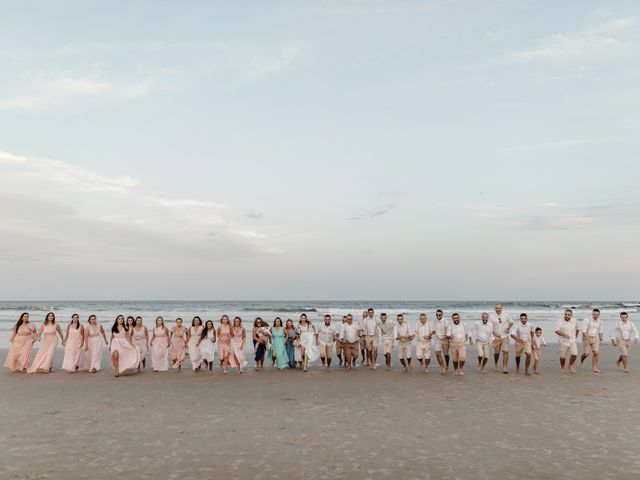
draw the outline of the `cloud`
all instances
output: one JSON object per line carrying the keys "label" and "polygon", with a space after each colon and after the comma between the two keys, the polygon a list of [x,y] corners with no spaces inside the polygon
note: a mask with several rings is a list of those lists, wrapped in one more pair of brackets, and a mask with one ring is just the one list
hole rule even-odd
{"label": "cloud", "polygon": [[622,54],[632,50],[632,46],[625,41],[624,34],[628,31],[635,31],[635,27],[638,23],[638,18],[634,16],[628,16],[607,21],[592,25],[575,32],[558,33],[538,40],[535,45],[529,48],[510,53],[507,57],[509,61],[526,63],[536,61],[551,60],[594,59],[616,54]]}
{"label": "cloud", "polygon": [[397,204],[388,204],[376,208],[369,211],[363,212],[348,218],[348,220],[355,221],[360,220],[373,219],[387,214],[391,212],[397,208]]}
{"label": "cloud", "polygon": [[410,15],[415,14],[428,13],[451,3],[452,0],[425,0],[421,1],[385,0],[370,1],[360,0],[353,0],[349,1],[330,1],[305,11],[305,14],[316,15],[339,16],[357,17],[381,15]]}
{"label": "cloud", "polygon": [[257,51],[248,54],[242,62],[242,66],[240,74],[240,80],[244,82],[252,82],[280,71],[291,65],[304,52],[304,46],[301,44],[288,44],[280,47],[277,51],[270,53],[262,51]]}

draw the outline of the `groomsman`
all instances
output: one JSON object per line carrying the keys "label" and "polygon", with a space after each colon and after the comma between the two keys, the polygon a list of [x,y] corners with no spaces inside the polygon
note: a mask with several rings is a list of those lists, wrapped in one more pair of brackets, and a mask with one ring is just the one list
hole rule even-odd
{"label": "groomsman", "polygon": [[448,371],[450,357],[449,356],[449,341],[446,337],[446,331],[448,324],[441,309],[436,310],[436,318],[434,323],[435,337],[435,344],[436,358],[441,368],[441,374],[446,375]]}
{"label": "groomsman", "polygon": [[476,332],[476,343],[478,359],[477,370],[485,374],[485,367],[488,361],[493,330],[493,326],[489,320],[489,314],[485,311],[482,315],[481,320],[476,322],[475,328]]}
{"label": "groomsman", "polygon": [[529,369],[531,361],[532,349],[532,339],[534,335],[534,331],[532,326],[528,320],[528,316],[525,312],[520,315],[520,322],[512,328],[511,336],[515,341],[516,374],[520,372],[520,361],[523,351],[526,357],[525,362],[525,375],[529,376],[530,374]]}
{"label": "groomsman", "polygon": [[346,362],[347,370],[351,370],[354,359],[357,359],[358,353],[358,344],[361,331],[358,325],[353,322],[353,318],[351,314],[347,314],[346,323],[342,324],[339,336],[339,339],[345,344]]}
{"label": "groomsman", "polygon": [[411,367],[412,348],[411,348],[414,335],[405,322],[402,314],[397,314],[396,339],[399,343],[398,348],[398,356],[405,372],[408,372]]}
{"label": "groomsman", "polygon": [[376,365],[378,353],[378,337],[377,333],[378,329],[378,322],[375,317],[373,308],[369,308],[366,313],[366,315],[363,319],[362,326],[364,333],[365,343],[367,356],[370,368],[375,370],[377,367]]}
{"label": "groomsman", "polygon": [[396,324],[392,321],[387,319],[387,313],[381,313],[380,316],[379,329],[381,333],[382,337],[382,346],[384,357],[385,355],[386,367],[387,369],[391,369],[391,356],[393,347],[394,337],[394,332]]}
{"label": "groomsman", "polygon": [[496,304],[494,313],[491,314],[490,319],[493,325],[494,330],[493,334],[494,338],[493,342],[494,354],[495,371],[498,371],[498,363],[501,352],[503,357],[502,361],[503,369],[503,373],[508,374],[509,339],[509,336],[513,323],[509,315],[503,311],[503,308],[501,304]]}
{"label": "groomsman", "polygon": [[333,346],[334,342],[338,335],[331,323],[331,316],[328,314],[324,316],[324,324],[320,326],[317,332],[317,343],[319,347],[321,361],[323,370],[325,367],[325,362],[327,370],[331,368]]}
{"label": "groomsman", "polygon": [[567,353],[570,355],[569,362],[569,369],[572,373],[576,373],[574,366],[577,356],[577,339],[579,332],[578,324],[575,318],[573,318],[573,313],[571,309],[566,309],[564,313],[564,318],[557,322],[555,332],[559,336],[560,356],[560,360],[561,372],[564,372]]}
{"label": "groomsman", "polygon": [[599,347],[603,340],[603,330],[602,323],[600,319],[600,309],[594,308],[590,317],[585,318],[582,323],[582,329],[583,351],[579,365],[581,367],[588,356],[592,352],[592,373],[598,373],[602,372],[598,369],[599,355]]}
{"label": "groomsman", "polygon": [[450,342],[452,362],[454,367],[454,375],[464,375],[463,369],[466,359],[466,343],[471,340],[470,332],[467,327],[461,320],[459,314],[455,313],[452,316],[452,323],[449,324],[447,328],[447,337]]}
{"label": "groomsman", "polygon": [[[339,366],[346,366],[346,359],[345,344],[339,338],[336,342],[336,350],[337,356],[339,360]],[[347,317],[345,314],[342,318],[342,322],[341,325],[345,324],[347,321]],[[340,332],[341,326],[340,326],[338,330],[338,334]],[[343,355],[344,357],[344,365],[343,362]]]}
{"label": "groomsman", "polygon": [[637,344],[640,338],[637,330],[633,323],[629,321],[627,312],[622,312],[620,315],[620,319],[616,325],[616,337],[614,340],[614,346],[618,346],[620,350],[620,356],[616,363],[619,368],[623,365],[625,374],[629,372],[628,365],[628,352],[632,340]]}
{"label": "groomsman", "polygon": [[[361,331],[359,342],[360,350],[362,358],[361,365],[369,365],[368,358],[367,348],[366,337],[364,333],[363,320],[368,316],[368,311],[362,311],[362,321],[358,320],[356,323]],[[357,362],[357,356],[356,359]]]}
{"label": "groomsman", "polygon": [[416,339],[417,337],[416,346],[416,356],[419,362],[421,368],[424,372],[428,372],[431,354],[431,340],[435,334],[435,330],[431,326],[426,313],[421,313],[415,331]]}

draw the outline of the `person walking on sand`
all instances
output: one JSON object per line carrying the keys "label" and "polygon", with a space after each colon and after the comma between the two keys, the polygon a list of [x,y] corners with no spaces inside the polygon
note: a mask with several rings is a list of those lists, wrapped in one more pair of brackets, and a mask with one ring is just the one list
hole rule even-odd
{"label": "person walking on sand", "polygon": [[353,322],[353,316],[349,313],[346,317],[346,323],[343,323],[340,330],[339,337],[345,346],[345,362],[347,370],[350,371],[352,368],[354,358],[357,358],[358,354],[358,348],[360,333],[360,327]]}
{"label": "person walking on sand", "polygon": [[171,329],[170,345],[170,349],[172,365],[171,368],[176,368],[181,371],[182,362],[186,359],[186,346],[189,339],[189,332],[183,326],[183,322],[182,318],[177,318],[175,322],[177,324]]}
{"label": "person walking on sand", "polygon": [[532,351],[532,339],[534,335],[533,327],[528,320],[528,316],[525,312],[520,315],[520,321],[512,329],[511,337],[515,340],[515,349],[516,371],[517,375],[520,371],[520,362],[523,351],[525,355],[525,375],[530,376],[529,369],[531,361]]}
{"label": "person walking on sand", "polygon": [[402,314],[397,314],[396,335],[396,340],[398,340],[398,355],[400,362],[402,365],[405,373],[409,371],[412,367],[411,365],[412,353],[412,341],[414,337],[414,334],[406,323]]}
{"label": "person walking on sand", "polygon": [[448,372],[450,358],[449,353],[450,345],[449,341],[446,337],[446,331],[448,326],[448,322],[444,317],[444,312],[439,308],[436,312],[436,318],[434,323],[435,337],[435,346],[436,358],[441,369],[441,374],[446,375]]}
{"label": "person walking on sand", "polygon": [[27,370],[27,373],[51,373],[55,352],[58,342],[56,334],[61,338],[63,347],[66,344],[60,326],[56,322],[54,312],[48,312],[43,323],[38,332],[37,339],[39,341],[43,337],[42,345],[36,354],[31,365]]}
{"label": "person walking on sand", "polygon": [[368,352],[366,338],[364,331],[363,321],[368,315],[368,311],[362,311],[362,321],[358,320],[355,322],[357,325],[360,331],[359,345],[362,358],[361,365],[369,366],[368,356]]}
{"label": "person walking on sand", "polygon": [[152,337],[150,341],[151,351],[151,356],[152,368],[154,372],[168,371],[169,366],[168,359],[170,343],[170,335],[168,330],[164,323],[163,317],[159,316],[155,319],[155,326],[152,331]]}
{"label": "person walking on sand", "polygon": [[538,375],[539,371],[539,367],[540,355],[542,347],[547,345],[545,340],[543,336],[541,327],[536,327],[534,331],[533,341],[532,342],[533,358],[534,362],[533,367],[533,373]]}
{"label": "person walking on sand", "polygon": [[333,345],[338,334],[333,326],[331,322],[331,315],[327,314],[324,317],[324,324],[319,327],[317,333],[317,344],[319,348],[322,365],[322,369],[330,369],[331,367],[333,349]]}
{"label": "person walking on sand", "polygon": [[565,368],[566,358],[568,352],[570,356],[568,369],[573,373],[576,373],[574,366],[577,356],[577,345],[576,343],[579,330],[577,322],[573,316],[573,313],[571,309],[566,309],[564,312],[564,318],[557,322],[555,332],[559,336],[560,360],[561,373],[563,373]]}
{"label": "person walking on sand", "polygon": [[66,370],[70,373],[76,373],[80,368],[85,337],[84,327],[80,323],[78,314],[74,313],[71,318],[71,321],[67,327],[64,342],[64,354],[63,358],[62,369]]}
{"label": "person walking on sand", "polygon": [[391,357],[393,348],[394,338],[395,322],[388,320],[386,312],[380,314],[379,330],[381,334],[382,338],[382,347],[383,353],[385,357],[386,369],[389,370],[391,369]]}
{"label": "person walking on sand", "polygon": [[19,372],[23,373],[27,371],[33,345],[37,338],[36,329],[32,322],[29,321],[29,313],[24,311],[20,316],[17,322],[12,329],[10,338],[11,346],[4,362],[4,366],[14,372]]}
{"label": "person walking on sand", "polygon": [[513,326],[513,322],[508,314],[503,311],[503,306],[500,304],[495,304],[494,313],[491,314],[490,319],[494,329],[493,333],[494,341],[493,339],[494,356],[495,372],[499,370],[498,365],[500,354],[502,352],[502,357],[503,373],[508,374],[509,340],[510,331]]}
{"label": "person walking on sand", "polygon": [[599,357],[599,349],[600,345],[603,341],[603,327],[600,318],[600,310],[595,307],[592,311],[590,319],[589,316],[583,320],[582,325],[583,352],[578,366],[582,367],[587,357],[592,353],[592,373],[601,373],[598,367]]}
{"label": "person walking on sand", "polygon": [[364,317],[362,323],[362,327],[364,335],[366,352],[370,369],[377,369],[376,365],[378,353],[378,321],[375,317],[374,308],[369,308]]}
{"label": "person walking on sand", "polygon": [[480,321],[477,321],[475,325],[475,339],[478,359],[477,370],[483,373],[486,373],[485,367],[488,362],[488,359],[490,355],[490,347],[493,330],[493,326],[489,320],[489,315],[487,312],[483,312]]}
{"label": "person walking on sand", "polygon": [[454,313],[452,316],[452,320],[447,329],[447,337],[450,342],[451,352],[451,358],[454,369],[454,375],[464,376],[464,366],[466,359],[466,343],[472,341],[468,327],[462,322],[458,313]]}
{"label": "person walking on sand", "polygon": [[634,343],[638,344],[639,338],[638,331],[633,323],[629,321],[627,312],[621,312],[619,320],[616,325],[616,337],[613,342],[614,346],[618,346],[620,350],[620,355],[616,363],[619,369],[623,365],[625,374],[629,372],[628,365],[628,353],[632,339]]}
{"label": "person walking on sand", "polygon": [[[346,323],[347,315],[343,315],[341,323],[337,330],[338,338],[336,342],[336,354],[339,361],[338,367],[346,366],[346,345],[340,340],[339,335],[342,325]],[[342,362],[344,357],[344,363]]]}
{"label": "person walking on sand", "polygon": [[419,368],[424,372],[428,374],[431,357],[431,340],[435,335],[435,331],[431,325],[426,314],[425,313],[421,313],[415,329],[416,341],[416,357],[419,363]]}

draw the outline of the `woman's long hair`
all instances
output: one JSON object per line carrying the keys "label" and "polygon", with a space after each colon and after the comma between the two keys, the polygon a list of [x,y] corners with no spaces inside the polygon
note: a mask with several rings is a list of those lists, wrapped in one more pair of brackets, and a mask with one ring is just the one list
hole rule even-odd
{"label": "woman's long hair", "polygon": [[71,315],[71,321],[70,325],[73,325],[74,323],[74,318],[76,321],[75,328],[78,329],[80,328],[79,314],[75,313]]}
{"label": "woman's long hair", "polygon": [[209,323],[211,326],[211,328],[214,333],[215,333],[215,328],[214,324],[212,320],[207,320],[205,323],[204,327],[201,334],[201,339],[206,339],[209,328]]}
{"label": "woman's long hair", "polygon": [[15,325],[13,329],[13,331],[17,333],[17,332],[20,327],[24,322],[24,317],[29,315],[29,313],[28,312],[24,312],[20,315],[19,319]]}
{"label": "woman's long hair", "polygon": [[191,325],[192,327],[196,327],[195,323],[196,319],[199,320],[200,324],[199,326],[202,326],[202,321],[200,317],[198,316],[194,316],[192,320],[192,324]]}
{"label": "woman's long hair", "polygon": [[125,319],[123,315],[118,315],[115,320],[111,329],[112,333],[117,333],[118,331],[118,319],[122,318],[122,324],[125,331],[127,330],[127,325],[126,327]]}
{"label": "woman's long hair", "polygon": [[279,320],[280,324],[280,327],[283,327],[282,321],[280,317],[276,317],[274,320],[273,327],[277,327],[277,323]]}
{"label": "woman's long hair", "polygon": [[51,322],[51,324],[55,324],[55,316],[54,312],[48,312],[45,317],[44,324],[45,325],[47,325],[49,322],[49,316],[51,316],[52,317]]}

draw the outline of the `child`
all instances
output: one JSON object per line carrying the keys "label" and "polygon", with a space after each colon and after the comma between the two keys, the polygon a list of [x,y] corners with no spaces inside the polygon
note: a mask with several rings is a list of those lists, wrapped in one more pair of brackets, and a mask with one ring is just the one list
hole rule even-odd
{"label": "child", "polygon": [[542,335],[542,330],[540,327],[536,327],[534,332],[534,336],[532,344],[533,348],[534,363],[533,368],[533,374],[539,374],[538,367],[539,367],[540,351],[542,347],[547,346],[544,338]]}

